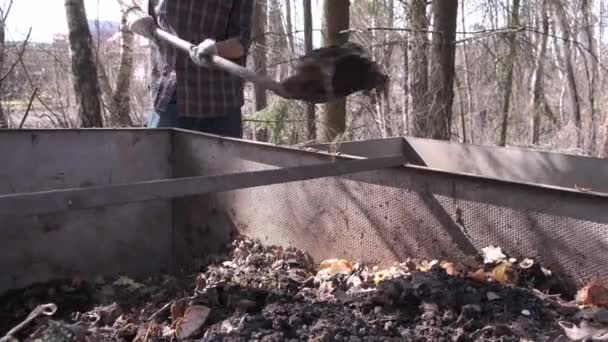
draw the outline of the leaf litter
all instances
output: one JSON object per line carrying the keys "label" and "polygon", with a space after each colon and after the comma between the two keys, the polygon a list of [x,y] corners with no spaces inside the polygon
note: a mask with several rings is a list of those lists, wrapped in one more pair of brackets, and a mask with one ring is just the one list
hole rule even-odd
{"label": "leaf litter", "polygon": [[356,263],[343,259],[331,259],[315,264],[307,254],[296,249],[262,245],[258,240],[240,237],[231,244],[223,260],[210,263],[202,273],[181,277],[162,275],[138,279],[125,276],[91,281],[57,280],[6,293],[0,297],[0,331],[7,332],[25,319],[32,310],[43,303],[52,303],[58,308],[54,315],[33,320],[13,336],[22,341],[48,340],[67,341],[381,341],[544,341],[587,339],[603,340],[608,334],[608,313],[605,288],[598,280],[579,290],[532,258],[510,258],[497,246],[484,247],[481,255],[468,257],[463,260],[408,260],[384,268]]}

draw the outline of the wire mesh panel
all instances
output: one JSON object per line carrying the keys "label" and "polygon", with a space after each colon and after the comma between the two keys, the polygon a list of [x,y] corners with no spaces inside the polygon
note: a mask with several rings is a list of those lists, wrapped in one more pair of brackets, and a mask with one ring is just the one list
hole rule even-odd
{"label": "wire mesh panel", "polygon": [[[580,282],[596,276],[608,277],[608,221],[606,196],[575,192],[431,170],[419,167],[405,167],[399,170],[381,170],[340,177],[326,178],[245,189],[218,194],[177,200],[174,207],[176,229],[224,232],[227,224],[233,229],[260,239],[267,243],[302,248],[318,260],[329,258],[346,258],[359,261],[387,264],[409,258],[458,258],[474,253],[491,244],[501,246],[510,255],[537,257],[547,266],[565,273]],[[175,151],[196,151],[196,155],[176,153],[176,175],[184,176],[197,174],[260,170],[269,167],[298,165],[318,162],[319,156],[283,153],[272,160],[272,152],[260,147],[258,153],[241,153],[236,142],[213,143],[209,138],[176,135],[174,143]],[[190,240],[190,244],[219,246],[230,239],[228,234],[214,233],[211,240],[200,234],[200,243]],[[197,253],[181,253],[184,264],[203,254],[204,248]]]}

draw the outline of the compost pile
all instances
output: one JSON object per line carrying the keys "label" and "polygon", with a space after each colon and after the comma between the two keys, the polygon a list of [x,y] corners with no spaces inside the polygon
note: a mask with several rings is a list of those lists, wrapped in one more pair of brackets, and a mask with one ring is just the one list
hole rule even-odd
{"label": "compost pile", "polygon": [[[408,261],[383,269],[336,259],[314,264],[306,254],[296,249],[264,246],[257,241],[242,237],[234,241],[226,258],[210,265],[199,275],[179,279],[169,276],[141,279],[122,277],[114,279],[101,278],[88,282],[73,279],[42,284],[5,294],[0,300],[0,327],[4,333],[19,323],[39,304],[54,303],[58,309],[52,316],[40,316],[14,335],[21,340],[88,341],[162,341],[176,340],[207,341],[525,341],[553,341],[560,336],[564,339],[604,334],[600,322],[608,323],[608,315],[598,307],[583,309],[575,303],[590,298],[607,298],[597,296],[597,286],[587,290],[585,299],[565,300],[576,293],[563,280],[531,259],[509,259],[496,246],[485,249],[483,255],[456,262],[440,261]],[[580,330],[578,323],[592,321],[589,317],[595,318],[594,329]]]}

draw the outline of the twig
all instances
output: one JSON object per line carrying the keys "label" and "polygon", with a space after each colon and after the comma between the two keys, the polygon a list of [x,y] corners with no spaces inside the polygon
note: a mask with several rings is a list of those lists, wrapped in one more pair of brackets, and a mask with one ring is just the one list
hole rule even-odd
{"label": "twig", "polygon": [[17,55],[16,59],[11,65],[5,75],[3,75],[0,79],[0,83],[3,83],[12,73],[15,67],[21,62],[31,35],[32,29],[32,27],[30,27],[27,35]]}
{"label": "twig", "polygon": [[46,304],[37,306],[27,317],[25,320],[10,330],[4,337],[0,338],[0,342],[7,342],[11,340],[15,334],[36,318],[41,315],[52,316],[57,310],[57,306],[52,303],[50,304]]}
{"label": "twig", "polygon": [[159,315],[171,307],[171,306],[174,302],[175,301],[171,301],[152,314],[148,319],[148,321],[152,321],[154,319]]}
{"label": "twig", "polygon": [[30,98],[29,101],[26,111],[23,116],[19,127],[20,130],[23,126],[27,118],[31,108],[34,100],[39,89],[40,88],[35,88],[33,93]]}

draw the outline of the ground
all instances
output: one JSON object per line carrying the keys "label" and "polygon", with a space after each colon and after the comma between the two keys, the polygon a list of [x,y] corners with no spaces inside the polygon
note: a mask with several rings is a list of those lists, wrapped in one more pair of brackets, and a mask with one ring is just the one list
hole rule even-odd
{"label": "ground", "polygon": [[[437,264],[422,268],[406,263],[397,265],[380,278],[380,270],[336,260],[326,263],[321,270],[301,250],[264,247],[258,242],[244,238],[235,241],[228,256],[199,274],[187,277],[159,276],[145,279],[117,278],[99,278],[94,281],[60,280],[11,292],[0,297],[0,332],[5,333],[24,319],[38,304],[55,303],[59,310],[51,317],[39,317],[15,335],[21,340],[90,341],[168,341],[176,334],[190,335],[184,340],[199,341],[499,341],[553,341],[564,332],[557,322],[570,319],[579,309],[558,295],[548,295],[534,288],[502,285],[495,281],[477,281],[469,277],[459,276]],[[520,279],[527,277],[527,284],[531,284],[530,275],[520,271]]]}

